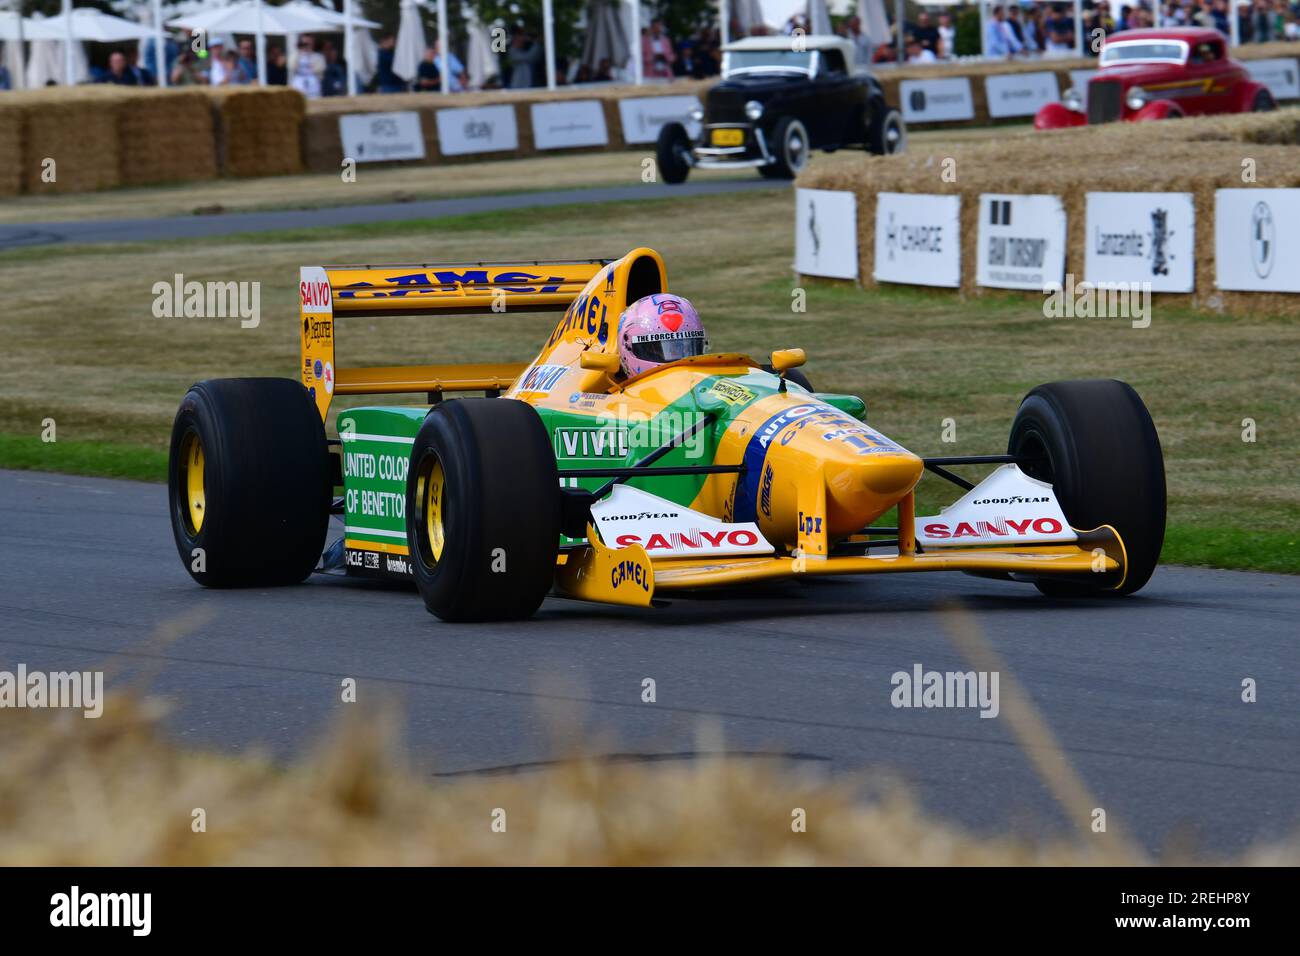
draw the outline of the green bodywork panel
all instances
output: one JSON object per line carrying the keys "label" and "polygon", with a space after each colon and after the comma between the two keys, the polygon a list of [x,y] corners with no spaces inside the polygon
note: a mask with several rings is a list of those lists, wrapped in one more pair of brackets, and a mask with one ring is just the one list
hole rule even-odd
{"label": "green bodywork panel", "polygon": [[[777,391],[777,379],[769,373],[757,370],[741,376],[705,376],[693,389],[649,419],[619,422],[609,415],[602,419],[602,398],[574,393],[574,411],[534,406],[548,431],[560,470],[588,470],[632,465],[697,422],[703,414],[713,413],[717,420],[656,461],[655,467],[713,464],[719,440],[741,409]],[[363,546],[367,543],[405,544],[406,477],[412,443],[429,410],[426,406],[356,407],[338,415],[343,464],[346,539]],[[689,505],[698,495],[707,475],[631,478],[628,483],[677,504]],[[855,396],[816,392],[817,399],[864,421],[866,404]],[[716,383],[723,381],[745,387],[753,398],[733,405],[709,393]],[[562,485],[594,490],[609,480],[603,477],[560,478]],[[797,385],[789,385],[791,392],[803,392]]]}

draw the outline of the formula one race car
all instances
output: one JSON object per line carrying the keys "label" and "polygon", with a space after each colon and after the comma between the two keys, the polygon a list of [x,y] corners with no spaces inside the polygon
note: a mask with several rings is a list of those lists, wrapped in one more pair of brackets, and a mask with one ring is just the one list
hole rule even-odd
{"label": "formula one race car", "polygon": [[1139,121],[1207,114],[1267,111],[1276,107],[1268,87],[1253,80],[1244,66],[1228,56],[1225,37],[1212,28],[1130,29],[1106,39],[1099,54],[1099,71],[1088,81],[1086,98],[1073,88],[1066,91],[1061,103],[1049,103],[1038,111],[1033,125],[1040,130],[1103,123],[1118,120]]}
{"label": "formula one race car", "polygon": [[906,128],[899,110],[889,107],[880,83],[869,72],[850,72],[855,50],[848,39],[824,36],[796,37],[747,37],[724,47],[723,81],[707,91],[705,108],[692,118],[703,125],[701,141],[693,143],[685,125],[674,122],[661,127],[657,143],[657,164],[665,183],[683,183],[692,168],[755,168],[766,178],[787,179],[797,175],[806,165],[813,149],[833,150],[841,147],[862,146],[872,153],[884,156],[906,150]]}
{"label": "formula one race car", "polygon": [[[229,379],[198,382],[184,397],[171,434],[170,512],[179,554],[196,582],[213,587],[299,583],[336,556],[345,573],[413,580],[430,611],[446,621],[529,617],[548,593],[613,604],[647,606],[676,590],[794,576],[952,570],[1033,583],[1049,595],[1130,594],[1149,580],[1161,549],[1166,517],[1162,450],[1150,416],[1133,388],[1113,380],[1059,382],[1034,388],[1019,406],[1005,454],[922,459],[866,424],[866,404],[854,396],[814,392],[798,370],[805,357],[798,348],[773,352],[767,365],[740,354],[703,354],[667,362],[626,379],[619,372],[617,319],[629,303],[667,291],[666,267],[657,252],[640,247],[618,260],[315,267],[300,270],[301,379]],[[532,363],[343,368],[335,364],[336,323],[357,316],[483,313],[508,322],[518,311],[564,310]],[[961,488],[959,500],[936,515],[916,517],[913,492],[926,469]],[[349,407],[337,413],[338,440],[327,440],[324,424],[335,395],[417,393],[427,404]],[[949,469],[962,465],[997,466],[977,486]],[[330,515],[342,516],[343,538],[325,549]],[[446,393],[468,391],[487,396],[444,400]],[[891,528],[875,523],[896,509]]]}

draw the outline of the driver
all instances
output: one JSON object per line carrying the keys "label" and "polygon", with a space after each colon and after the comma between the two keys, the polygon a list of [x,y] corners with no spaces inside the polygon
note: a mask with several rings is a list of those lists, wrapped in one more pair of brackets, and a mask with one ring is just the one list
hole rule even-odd
{"label": "driver", "polygon": [[626,377],[638,375],[665,363],[706,353],[708,346],[708,339],[698,313],[687,299],[671,294],[653,294],[637,300],[620,315],[617,334],[622,374]]}

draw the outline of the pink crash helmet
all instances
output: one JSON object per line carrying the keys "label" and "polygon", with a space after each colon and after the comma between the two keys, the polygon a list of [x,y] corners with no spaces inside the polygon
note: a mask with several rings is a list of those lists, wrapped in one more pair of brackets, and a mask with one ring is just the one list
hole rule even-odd
{"label": "pink crash helmet", "polygon": [[667,362],[703,354],[708,350],[708,340],[700,316],[690,302],[682,297],[670,294],[654,294],[638,299],[620,315],[617,333],[622,372],[629,378]]}

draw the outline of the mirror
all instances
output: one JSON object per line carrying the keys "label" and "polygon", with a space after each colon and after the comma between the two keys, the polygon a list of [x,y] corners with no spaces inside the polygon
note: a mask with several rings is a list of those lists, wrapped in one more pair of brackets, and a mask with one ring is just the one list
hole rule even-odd
{"label": "mirror", "polygon": [[617,372],[620,367],[620,361],[618,355],[614,354],[587,350],[580,355],[580,367],[586,370],[603,371],[611,375]]}
{"label": "mirror", "polygon": [[774,371],[779,374],[791,369],[804,365],[806,361],[806,352],[802,349],[796,348],[794,349],[776,350],[771,353],[771,365]]}

